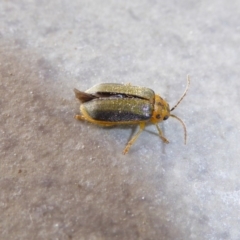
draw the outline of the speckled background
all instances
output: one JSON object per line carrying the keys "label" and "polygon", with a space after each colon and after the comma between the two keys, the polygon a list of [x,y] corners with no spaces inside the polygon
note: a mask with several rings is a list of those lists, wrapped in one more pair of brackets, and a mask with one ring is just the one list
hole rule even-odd
{"label": "speckled background", "polygon": [[[239,146],[240,136],[240,56],[240,1],[212,0],[193,1],[187,0],[180,1],[134,0],[130,1],[84,0],[69,1],[65,0],[7,0],[1,0],[0,5],[0,148],[0,239],[67,239],[94,240],[105,239],[184,240],[188,239],[205,240],[240,240],[240,150]],[[79,112],[79,102],[74,98],[73,87],[83,90],[102,82],[118,82],[149,87],[163,96],[173,107],[185,89],[187,73],[191,76],[191,86],[186,97],[173,113],[185,121],[188,132],[188,143],[184,146],[182,126],[173,118],[160,125],[170,142],[167,146],[157,136],[155,127],[149,125],[125,157],[121,152],[135,130],[133,126],[123,127],[102,128],[88,123],[76,121],[73,116]]]}

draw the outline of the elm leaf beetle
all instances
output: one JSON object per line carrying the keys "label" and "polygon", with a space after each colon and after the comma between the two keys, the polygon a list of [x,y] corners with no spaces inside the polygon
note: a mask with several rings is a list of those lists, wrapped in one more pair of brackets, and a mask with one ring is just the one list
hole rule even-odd
{"label": "elm leaf beetle", "polygon": [[177,119],[182,124],[184,131],[184,139],[186,144],[187,133],[185,124],[180,118],[170,113],[179,105],[185,96],[189,88],[190,82],[189,76],[187,76],[187,85],[183,94],[175,106],[170,109],[169,105],[160,95],[156,95],[152,89],[136,86],[113,83],[103,83],[96,85],[84,92],[74,89],[75,95],[81,102],[80,109],[81,115],[77,115],[74,117],[78,120],[83,120],[102,126],[111,126],[123,124],[139,124],[139,129],[135,135],[130,140],[123,151],[123,154],[127,154],[130,148],[145,128],[146,123],[150,123],[155,125],[158,131],[159,135],[163,142],[170,143],[164,136],[158,124],[164,120],[166,120],[170,117]]}

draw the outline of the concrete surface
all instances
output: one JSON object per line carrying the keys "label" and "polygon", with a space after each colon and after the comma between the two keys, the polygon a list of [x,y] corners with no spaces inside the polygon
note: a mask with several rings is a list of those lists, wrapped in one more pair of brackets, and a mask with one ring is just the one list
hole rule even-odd
{"label": "concrete surface", "polygon": [[[0,143],[0,239],[142,239],[181,240],[192,239],[203,240],[240,239],[240,152],[239,148],[240,134],[240,26],[239,22],[240,0],[167,1],[145,0],[136,1],[78,0],[74,1],[60,0],[47,1],[29,0],[0,0],[0,101],[1,116]],[[123,127],[106,129],[73,119],[74,114],[79,113],[79,102],[74,98],[73,87],[83,90],[102,82],[117,82],[150,87],[169,101],[172,107],[185,89],[187,73],[191,76],[191,85],[187,96],[174,112],[186,122],[188,133],[188,143],[184,146],[182,126],[173,118],[160,125],[170,142],[167,146],[157,136],[155,127],[149,126],[126,156],[120,154],[135,129],[131,127]]]}

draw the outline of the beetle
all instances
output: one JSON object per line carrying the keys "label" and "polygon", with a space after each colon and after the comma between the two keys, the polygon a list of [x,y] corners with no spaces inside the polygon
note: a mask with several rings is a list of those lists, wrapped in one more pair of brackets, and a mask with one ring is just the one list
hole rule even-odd
{"label": "beetle", "polygon": [[175,106],[170,109],[169,105],[160,95],[156,95],[152,89],[137,86],[133,86],[130,84],[104,83],[96,85],[84,92],[74,89],[75,95],[81,102],[80,109],[81,115],[77,115],[74,117],[78,120],[83,120],[102,126],[111,126],[123,124],[139,124],[139,129],[135,135],[130,140],[123,151],[123,154],[127,154],[130,148],[145,128],[146,123],[150,123],[155,125],[158,131],[160,138],[166,143],[170,143],[164,136],[158,124],[164,120],[166,120],[170,117],[177,119],[182,124],[184,131],[184,139],[186,144],[187,133],[185,124],[181,119],[170,113],[176,108],[186,95],[190,84],[190,79],[187,75],[187,85],[185,91]]}

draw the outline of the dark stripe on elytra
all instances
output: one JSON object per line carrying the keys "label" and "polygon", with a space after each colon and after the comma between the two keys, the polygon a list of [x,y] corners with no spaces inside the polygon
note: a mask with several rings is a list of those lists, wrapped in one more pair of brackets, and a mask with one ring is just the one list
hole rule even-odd
{"label": "dark stripe on elytra", "polygon": [[93,95],[99,98],[110,98],[117,99],[121,98],[119,99],[124,98],[133,98],[142,99],[146,99],[146,98],[134,95],[119,93],[108,93],[102,92],[98,92]]}
{"label": "dark stripe on elytra", "polygon": [[118,113],[120,112],[114,111],[96,111],[95,109],[94,114],[91,114],[91,117],[96,120],[106,121],[113,122],[130,121],[143,121],[148,120],[152,117],[150,115],[146,116],[132,113],[124,112]]}

